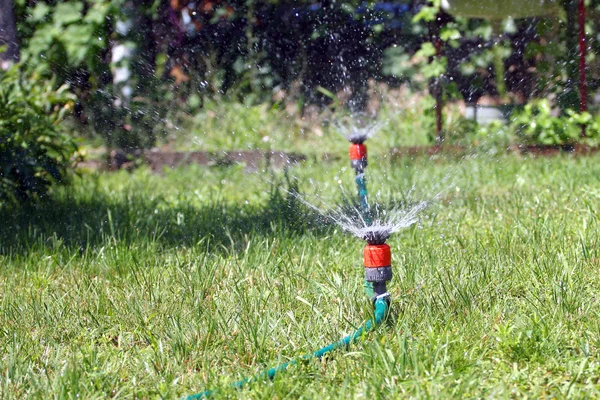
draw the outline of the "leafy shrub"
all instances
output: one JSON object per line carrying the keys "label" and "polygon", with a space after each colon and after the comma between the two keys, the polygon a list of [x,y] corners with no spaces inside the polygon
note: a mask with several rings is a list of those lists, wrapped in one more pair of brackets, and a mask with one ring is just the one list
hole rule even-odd
{"label": "leafy shrub", "polygon": [[[590,145],[596,145],[600,136],[600,119],[592,117],[589,113],[578,113],[572,110],[567,110],[565,116],[552,116],[550,104],[547,99],[543,99],[526,104],[522,111],[516,113],[516,117],[511,124],[511,128],[522,143],[528,144],[549,145],[568,145],[580,142]],[[587,138],[581,138],[581,125],[587,125]]]}
{"label": "leafy shrub", "polygon": [[20,202],[44,196],[52,182],[65,182],[71,169],[74,156],[78,152],[74,140],[60,130],[58,124],[74,106],[73,96],[68,94],[66,85],[54,90],[51,83],[37,82],[35,76],[25,76],[17,65],[6,71],[0,71],[0,203],[11,200]]}
{"label": "leafy shrub", "polygon": [[[22,46],[21,59],[45,78],[55,77],[58,83],[68,83],[71,92],[77,96],[77,117],[91,129],[83,131],[101,137],[109,147],[117,147],[129,152],[154,145],[157,137],[166,133],[165,118],[170,99],[165,91],[165,85],[159,85],[159,77],[165,75],[165,56],[156,56],[162,49],[161,44],[154,41],[153,36],[164,36],[151,30],[159,28],[151,24],[158,16],[159,1],[151,6],[149,0],[130,2],[119,0],[104,0],[82,1],[61,0],[57,1],[17,2],[16,7]],[[120,80],[114,80],[118,70],[121,76]]]}
{"label": "leafy shrub", "polygon": [[567,114],[569,123],[580,126],[584,125],[586,128],[585,132],[586,136],[585,138],[580,138],[578,142],[591,146],[597,146],[600,142],[600,115],[593,116],[588,112],[578,113],[571,110],[567,110]]}
{"label": "leafy shrub", "polygon": [[516,117],[512,122],[515,134],[524,144],[559,145],[571,144],[576,141],[580,135],[580,127],[575,124],[566,123],[565,119],[551,114],[551,108],[548,100],[544,99],[526,104],[522,111],[517,113]]}

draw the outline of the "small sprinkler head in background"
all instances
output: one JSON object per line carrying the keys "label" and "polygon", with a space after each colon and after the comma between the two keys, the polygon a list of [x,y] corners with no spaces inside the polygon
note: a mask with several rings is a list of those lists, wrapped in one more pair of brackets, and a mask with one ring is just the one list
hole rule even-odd
{"label": "small sprinkler head in background", "polygon": [[354,134],[347,135],[346,138],[350,143],[355,144],[364,144],[364,142],[370,137],[366,134],[361,132]]}
{"label": "small sprinkler head in background", "polygon": [[365,141],[376,134],[381,128],[384,125],[385,121],[371,121],[359,118],[355,119],[346,119],[338,120],[334,125],[339,133],[348,141],[354,144],[364,144]]}
{"label": "small sprinkler head in background", "polygon": [[387,293],[386,283],[392,279],[391,254],[390,245],[384,244],[367,244],[363,250],[365,273],[365,280],[372,284],[373,290],[374,300]]}
{"label": "small sprinkler head in background", "polygon": [[367,159],[367,149],[365,144],[359,143],[352,143],[349,148],[349,152],[351,163],[352,168],[356,170],[357,173],[362,173],[368,164]]}

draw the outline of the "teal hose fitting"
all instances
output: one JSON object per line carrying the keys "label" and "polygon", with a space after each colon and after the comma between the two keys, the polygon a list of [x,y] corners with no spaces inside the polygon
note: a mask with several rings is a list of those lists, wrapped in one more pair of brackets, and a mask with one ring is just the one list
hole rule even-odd
{"label": "teal hose fitting", "polygon": [[[383,322],[389,309],[389,293],[384,293],[376,298],[374,305],[375,309],[373,318],[367,321],[358,329],[353,333],[336,342],[322,348],[310,354],[304,355],[298,360],[292,360],[264,371],[253,377],[244,379],[234,383],[230,386],[237,389],[241,389],[246,385],[253,382],[262,380],[266,378],[273,379],[277,374],[286,370],[291,366],[298,364],[298,361],[306,361],[315,358],[320,358],[333,351],[341,348],[346,347],[355,342],[365,334],[373,330]],[[206,391],[184,397],[187,400],[194,400],[208,398],[217,394],[218,391],[208,390]]]}

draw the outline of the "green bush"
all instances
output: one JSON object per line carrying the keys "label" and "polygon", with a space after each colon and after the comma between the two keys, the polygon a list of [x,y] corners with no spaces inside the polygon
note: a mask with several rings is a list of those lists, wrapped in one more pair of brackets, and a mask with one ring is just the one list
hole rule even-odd
{"label": "green bush", "polygon": [[570,124],[576,125],[580,127],[585,124],[586,130],[585,132],[586,136],[579,139],[579,142],[589,146],[598,146],[600,142],[600,115],[593,116],[588,112],[578,113],[572,110],[567,110],[567,119]]}
{"label": "green bush", "polygon": [[24,74],[17,65],[6,71],[0,71],[0,204],[10,200],[17,202],[43,197],[52,183],[66,182],[77,152],[77,147],[73,139],[60,130],[59,124],[74,105],[73,96],[68,94],[66,85],[54,90],[51,82],[37,81],[35,76]]}
{"label": "green bush", "polygon": [[548,100],[544,99],[531,102],[524,106],[523,110],[517,114],[511,125],[520,141],[526,144],[555,145],[564,145],[571,144],[578,141],[581,131],[580,126],[569,118],[552,116],[550,104]]}
{"label": "green bush", "polygon": [[[524,144],[547,145],[555,145],[560,146],[580,143],[593,146],[598,145],[598,140],[600,137],[600,118],[595,118],[587,112],[579,113],[572,110],[566,110],[565,115],[559,116],[553,116],[551,112],[551,107],[548,100],[544,99],[528,103],[521,112],[516,113],[516,117],[511,123],[511,129],[519,140]],[[586,125],[586,138],[581,137],[581,129],[582,125]]]}

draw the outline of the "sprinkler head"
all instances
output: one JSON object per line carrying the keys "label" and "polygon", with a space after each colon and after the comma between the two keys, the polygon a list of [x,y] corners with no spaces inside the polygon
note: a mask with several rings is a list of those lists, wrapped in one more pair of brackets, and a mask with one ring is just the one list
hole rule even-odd
{"label": "sprinkler head", "polygon": [[361,143],[353,143],[349,146],[349,152],[351,163],[352,168],[358,171],[362,171],[368,166],[367,159],[367,149],[365,145]]}
{"label": "sprinkler head", "polygon": [[369,137],[363,134],[359,134],[357,135],[349,135],[347,138],[350,143],[355,144],[364,144],[364,143],[368,138]]}
{"label": "sprinkler head", "polygon": [[373,285],[373,293],[375,297],[377,297],[387,293],[386,283],[392,279],[391,256],[391,250],[389,245],[385,244],[381,244],[377,245],[367,244],[363,250],[365,273],[365,280]]}
{"label": "sprinkler head", "polygon": [[391,235],[391,229],[388,227],[380,227],[370,226],[362,229],[362,239],[366,241],[370,245],[383,245]]}

